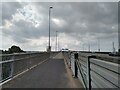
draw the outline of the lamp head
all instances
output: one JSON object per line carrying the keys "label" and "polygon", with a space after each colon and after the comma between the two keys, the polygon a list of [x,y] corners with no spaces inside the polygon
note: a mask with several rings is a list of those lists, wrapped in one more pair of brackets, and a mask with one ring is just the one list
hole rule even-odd
{"label": "lamp head", "polygon": [[51,5],[49,8],[53,8]]}

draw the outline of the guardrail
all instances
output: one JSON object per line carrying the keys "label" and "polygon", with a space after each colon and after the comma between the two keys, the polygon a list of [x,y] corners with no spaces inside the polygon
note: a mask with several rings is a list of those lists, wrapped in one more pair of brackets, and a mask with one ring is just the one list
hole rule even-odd
{"label": "guardrail", "polygon": [[4,54],[0,56],[2,59],[2,61],[0,61],[0,67],[2,71],[1,75],[0,82],[2,82],[20,73],[26,70],[31,68],[33,66],[46,59],[49,57],[49,53],[45,52],[41,52],[43,53],[29,53],[25,54],[27,53],[21,54]]}
{"label": "guardrail", "polygon": [[[120,70],[119,62],[119,58],[114,58],[106,56],[107,57],[103,57],[99,55],[97,57],[97,54],[94,55],[90,54],[78,53],[80,54],[76,55],[76,52],[72,52],[70,56],[71,56],[71,59],[66,61],[68,61],[68,63],[72,62],[71,63],[71,70],[72,69],[74,76],[79,78],[82,83],[84,87],[85,88],[91,90],[93,88],[115,88],[120,89],[120,85],[119,81],[120,75],[119,68]],[[65,52],[62,54],[66,57],[69,53]],[[67,57],[66,59],[68,59]],[[69,65],[70,65],[70,64],[67,64]]]}

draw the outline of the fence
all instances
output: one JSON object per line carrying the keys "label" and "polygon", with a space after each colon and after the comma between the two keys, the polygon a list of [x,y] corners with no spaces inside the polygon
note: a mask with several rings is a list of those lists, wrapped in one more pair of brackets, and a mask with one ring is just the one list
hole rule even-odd
{"label": "fence", "polygon": [[[74,56],[76,52],[72,52],[70,56],[66,51],[66,53],[64,52],[63,54],[66,58],[68,54],[70,57],[71,55],[71,59],[69,60],[67,60],[69,66],[71,65],[71,69],[72,69],[74,75],[79,78],[79,79],[82,83],[84,87],[85,88],[91,90],[89,89],[96,88],[119,88],[120,90],[120,85],[119,81],[120,75],[119,68],[120,70],[119,65],[119,58],[113,58],[105,55],[104,58],[101,54],[101,56],[96,54],[95,55],[89,54],[79,53],[77,59],[76,57],[76,60]],[[69,64],[70,63],[71,61],[71,64]],[[68,59],[67,57],[66,59]]]}
{"label": "fence", "polygon": [[1,74],[0,82],[2,82],[20,73],[28,69],[42,61],[48,58],[49,56],[50,55],[46,52],[41,52],[43,53],[30,53],[24,54],[26,53],[22,54],[5,54],[0,56],[2,59],[2,61],[0,61],[0,65],[1,71],[2,69],[0,76]]}

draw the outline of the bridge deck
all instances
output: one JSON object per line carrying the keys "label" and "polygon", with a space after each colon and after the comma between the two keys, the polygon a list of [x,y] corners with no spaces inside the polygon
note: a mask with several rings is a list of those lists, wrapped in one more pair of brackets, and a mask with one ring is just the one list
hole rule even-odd
{"label": "bridge deck", "polygon": [[[76,78],[72,78],[72,75],[69,75],[70,71],[66,69],[66,66],[63,59],[61,58],[53,58],[46,61],[47,62],[42,63],[38,66],[17,77],[13,79],[7,83],[3,85],[3,88],[82,88],[82,85],[78,82]],[[60,57],[60,55],[56,56],[59,57]]]}

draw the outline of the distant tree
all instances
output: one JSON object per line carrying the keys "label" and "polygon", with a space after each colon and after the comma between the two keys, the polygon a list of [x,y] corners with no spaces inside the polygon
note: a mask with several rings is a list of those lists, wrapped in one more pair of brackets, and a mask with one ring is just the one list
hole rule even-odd
{"label": "distant tree", "polygon": [[21,50],[22,49],[18,46],[13,45],[12,47],[8,49],[8,52],[11,53],[18,53],[23,52],[25,51]]}

